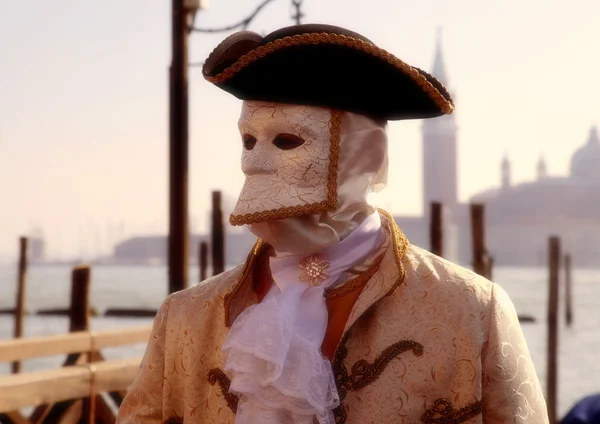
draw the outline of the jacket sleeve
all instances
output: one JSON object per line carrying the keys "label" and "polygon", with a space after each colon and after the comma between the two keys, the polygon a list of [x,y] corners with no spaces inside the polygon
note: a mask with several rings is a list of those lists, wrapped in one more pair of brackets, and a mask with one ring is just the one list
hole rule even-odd
{"label": "jacket sleeve", "polygon": [[493,284],[490,308],[490,321],[488,337],[482,352],[483,370],[483,423],[488,424],[506,424],[511,423],[548,424],[548,419],[546,405],[543,393],[513,304],[506,292],[499,285]]}
{"label": "jacket sleeve", "polygon": [[166,326],[170,298],[167,298],[159,309],[155,318],[150,338],[137,376],[128,391],[122,403],[116,420],[117,424],[157,424],[162,423],[163,419],[162,407],[163,403],[163,392]]}

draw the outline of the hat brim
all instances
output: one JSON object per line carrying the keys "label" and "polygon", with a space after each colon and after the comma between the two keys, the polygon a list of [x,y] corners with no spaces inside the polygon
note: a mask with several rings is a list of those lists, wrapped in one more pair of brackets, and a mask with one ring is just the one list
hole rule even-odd
{"label": "hat brim", "polygon": [[454,108],[450,95],[441,82],[423,70],[411,66],[357,34],[341,28],[322,25],[300,25],[279,30],[263,38],[256,33],[245,31],[230,36],[217,47],[205,62],[203,69],[205,79],[242,100],[268,101],[329,107],[388,120],[429,118],[452,113]]}

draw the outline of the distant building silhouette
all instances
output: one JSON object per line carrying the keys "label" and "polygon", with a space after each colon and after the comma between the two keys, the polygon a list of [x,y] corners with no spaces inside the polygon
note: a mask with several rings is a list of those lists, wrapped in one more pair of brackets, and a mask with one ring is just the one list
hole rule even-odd
{"label": "distant building silhouette", "polygon": [[507,155],[506,154],[502,162],[501,168],[502,178],[501,176],[502,183],[501,185],[502,189],[508,189],[511,185],[511,165]]}
{"label": "distant building silhouette", "polygon": [[[458,176],[457,127],[455,114],[451,114],[432,119],[425,119],[422,124],[423,188],[423,215],[410,217],[404,216],[394,218],[411,243],[429,249],[429,232],[430,210],[432,202],[441,202],[444,206],[444,256],[456,262],[459,258],[459,239],[457,221],[463,212],[458,200]],[[441,27],[437,29],[437,41],[431,74],[444,84],[454,97],[451,89],[443,55]]]}
{"label": "distant building silhouette", "polygon": [[[119,243],[115,246],[112,261],[118,264],[141,265],[165,265],[167,261],[167,236],[163,235],[143,235],[130,238]],[[227,232],[225,242],[225,257],[227,265],[235,265],[243,263],[255,242],[256,242],[256,237],[248,231],[240,232]],[[192,235],[190,238],[190,264],[197,264],[199,251],[198,252],[200,242],[205,241],[209,243],[209,265],[210,263],[210,235]]]}
{"label": "distant building silhouette", "polygon": [[546,178],[547,174],[547,169],[545,160],[544,160],[543,156],[540,156],[537,167],[537,175],[538,179]]}
{"label": "distant building silhouette", "polygon": [[29,261],[32,263],[41,263],[45,262],[46,258],[46,252],[45,239],[38,237],[31,237],[29,240]]}
{"label": "distant building silhouette", "polygon": [[[458,205],[458,195],[457,188],[458,182],[457,133],[457,128],[454,113],[434,119],[427,119],[423,121],[422,129],[423,161],[423,206],[424,214],[428,215],[431,202],[441,202],[452,210]],[[438,34],[436,50],[432,74],[450,90],[443,56],[441,40],[441,29],[438,29]]]}
{"label": "distant building silhouette", "polygon": [[45,237],[43,231],[39,228],[34,228],[30,233],[28,240],[28,260],[33,264],[38,264],[46,262],[46,244]]}
{"label": "distant building silhouette", "polygon": [[563,243],[563,250],[572,254],[574,263],[581,266],[600,266],[600,143],[596,127],[591,127],[587,143],[574,153],[571,160],[570,175],[563,177],[549,176],[543,157],[537,163],[537,180],[497,189],[491,189],[473,196],[471,202],[485,203],[487,212],[488,244],[490,252],[497,257],[498,263],[526,265],[543,265],[546,261],[548,235],[559,235]]}
{"label": "distant building silhouette", "polygon": [[[575,266],[600,266],[600,143],[597,128],[593,127],[590,131],[587,142],[572,155],[569,177],[550,177],[545,159],[541,155],[537,165],[537,181],[513,185],[511,175],[511,164],[507,155],[500,161],[500,187],[487,190],[472,197],[469,202],[486,204],[486,239],[488,249],[498,265],[521,265],[534,266],[545,265],[547,258],[547,240],[550,235],[559,235],[563,242],[563,251],[572,254]],[[466,265],[472,261],[471,232],[468,205],[459,203],[457,199],[458,171],[456,118],[454,114],[424,121],[422,129],[423,145],[423,216],[399,217],[395,218],[402,230],[413,244],[429,248],[429,222],[430,204],[434,201],[441,202],[445,205],[444,226],[444,257]],[[439,32],[432,74],[447,86],[449,82],[444,61]]]}

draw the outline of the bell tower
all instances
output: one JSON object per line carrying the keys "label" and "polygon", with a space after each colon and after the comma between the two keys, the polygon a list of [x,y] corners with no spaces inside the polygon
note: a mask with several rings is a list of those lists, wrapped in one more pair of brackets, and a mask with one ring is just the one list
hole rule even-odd
{"label": "bell tower", "polygon": [[[458,205],[458,199],[457,186],[458,182],[457,167],[457,128],[454,114],[424,120],[422,127],[423,161],[423,211],[425,217],[429,215],[431,202],[441,202],[451,213]],[[433,65],[432,74],[449,90],[449,82],[446,72],[442,48],[441,27],[437,29],[437,43]]]}

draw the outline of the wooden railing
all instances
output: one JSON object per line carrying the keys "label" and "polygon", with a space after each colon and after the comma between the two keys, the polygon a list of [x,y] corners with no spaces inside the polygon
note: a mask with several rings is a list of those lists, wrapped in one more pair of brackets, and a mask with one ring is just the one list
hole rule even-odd
{"label": "wooden railing", "polygon": [[103,348],[123,346],[147,342],[150,335],[151,326],[140,327],[98,332],[86,331],[50,336],[0,341],[0,362],[9,362],[56,355],[89,352]]}
{"label": "wooden railing", "polygon": [[[24,296],[19,295],[15,309],[15,339],[0,342],[0,362],[11,363],[13,375],[0,376],[0,424],[65,424],[69,423],[114,424],[118,410],[129,386],[133,381],[139,368],[141,357],[106,361],[101,349],[148,342],[152,326],[97,332],[91,331],[90,285],[91,281],[91,268],[83,265],[73,268],[71,286],[70,306],[67,310],[69,317],[69,334],[30,338],[20,338],[24,313]],[[20,373],[22,361],[56,355],[68,355],[59,369]],[[19,277],[19,293],[25,293],[24,270]],[[32,414],[24,415],[22,408],[34,407]]]}
{"label": "wooden railing", "polygon": [[[0,342],[0,362],[13,362],[42,357],[64,354],[68,355],[63,367],[56,369],[22,373],[0,377],[0,423],[58,423],[67,422],[114,423],[117,409],[139,369],[141,357],[105,361],[100,349],[147,342],[151,331],[151,326],[99,332],[84,331],[61,335],[11,340]],[[29,417],[25,417],[19,410],[32,406],[37,407]],[[102,393],[108,393],[112,401],[108,402]]]}

